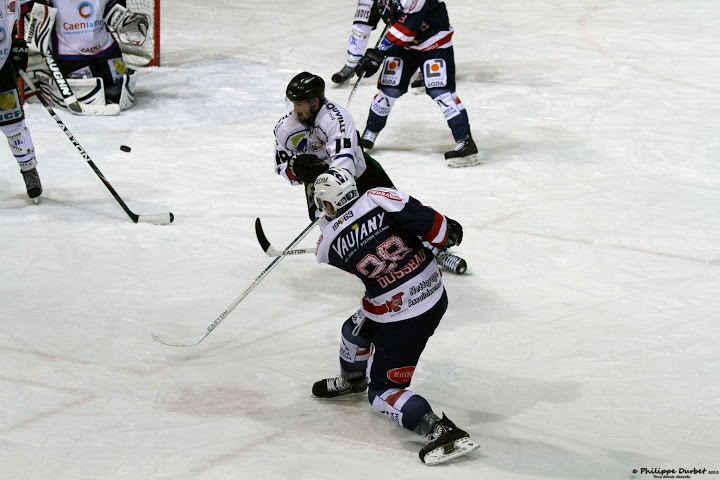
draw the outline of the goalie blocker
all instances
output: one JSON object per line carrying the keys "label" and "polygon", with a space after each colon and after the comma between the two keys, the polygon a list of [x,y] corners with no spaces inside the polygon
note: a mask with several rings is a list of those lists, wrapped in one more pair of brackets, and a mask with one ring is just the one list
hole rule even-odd
{"label": "goalie blocker", "polygon": [[[144,43],[147,35],[149,19],[145,14],[131,12],[119,5],[113,6],[103,18],[108,30],[101,32],[97,40],[99,45],[108,45],[100,55],[90,55],[80,59],[76,56],[69,60],[65,60],[59,65],[51,49],[51,40],[58,9],[36,3],[25,18],[25,37],[30,51],[29,62],[26,73],[45,94],[48,100],[55,105],[70,108],[74,113],[89,114],[116,114],[121,109],[131,108],[134,103],[134,81],[131,70],[127,68],[115,40],[131,46],[138,46]],[[94,108],[72,108],[76,101],[82,105],[92,105]],[[115,109],[102,109],[102,105],[114,105]],[[61,49],[63,41],[56,42],[56,48]],[[82,45],[71,45],[77,50],[82,49]],[[68,39],[63,39],[66,47],[69,43]],[[59,4],[60,11],[67,7]]]}

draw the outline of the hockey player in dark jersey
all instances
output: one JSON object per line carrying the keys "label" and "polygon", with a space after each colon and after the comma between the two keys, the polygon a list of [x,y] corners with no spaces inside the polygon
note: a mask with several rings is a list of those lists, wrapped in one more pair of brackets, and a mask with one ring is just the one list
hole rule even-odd
{"label": "hockey player in dark jersey", "polygon": [[[377,3],[373,0],[358,0],[358,3],[353,20],[353,24],[350,36],[348,40],[346,61],[342,69],[332,75],[331,80],[336,84],[343,84],[355,74],[355,68],[366,50],[371,32],[376,29],[380,19],[380,14]],[[420,88],[424,89],[424,82],[421,69],[418,74],[412,82],[411,87],[417,92]]]}
{"label": "hockey player in dark jersey", "polygon": [[437,263],[423,241],[435,246],[452,246],[461,244],[463,232],[460,224],[423,205],[417,199],[394,189],[376,188],[359,195],[352,174],[341,168],[333,168],[318,176],[314,184],[314,202],[326,215],[320,224],[322,233],[317,246],[317,260],[353,274],[362,280],[366,289],[361,308],[342,324],[340,350],[341,376],[320,380],[313,385],[313,395],[324,398],[363,392],[368,388],[368,399],[373,406],[401,426],[431,439],[430,443],[420,450],[420,459],[427,464],[440,463],[465,454],[478,448],[465,431],[459,428],[443,414],[442,418],[435,414],[426,399],[409,389],[412,378],[420,356],[446,311],[448,300]]}
{"label": "hockey player in dark jersey", "polygon": [[441,0],[375,0],[384,21],[390,25],[389,30],[377,48],[367,50],[356,67],[356,74],[372,76],[382,67],[378,84],[379,90],[371,104],[365,130],[360,144],[366,149],[372,149],[380,131],[385,127],[388,116],[396,100],[407,91],[412,76],[419,66],[423,72],[426,92],[440,107],[458,145],[444,154],[449,167],[464,167],[478,164],[478,150],[472,138],[468,115],[456,92],[454,51],[452,45],[453,28],[450,24],[445,3]]}

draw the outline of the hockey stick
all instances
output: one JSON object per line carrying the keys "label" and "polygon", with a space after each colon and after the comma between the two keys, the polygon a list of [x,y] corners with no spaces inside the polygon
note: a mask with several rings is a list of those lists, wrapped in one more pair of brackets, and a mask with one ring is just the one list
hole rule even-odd
{"label": "hockey stick", "polygon": [[[152,338],[160,343],[171,346],[179,346],[184,347],[197,345],[211,333],[230,313],[269,273],[285,256],[278,256],[259,274],[246,290],[229,305],[206,329],[202,334],[197,336],[179,340],[171,339],[152,332]],[[296,245],[304,238],[308,235],[315,225],[320,221],[320,217],[307,226],[286,248],[290,249]]]}
{"label": "hockey stick", "polygon": [[[118,115],[120,111],[120,104],[115,104],[95,105],[82,103],[75,97],[59,67],[58,67],[54,58],[51,52],[43,52],[42,55],[61,94],[65,104],[70,111],[76,114],[83,115]],[[37,93],[33,87],[32,90]]]}
{"label": "hockey stick", "polygon": [[110,192],[123,209],[135,223],[149,223],[159,225],[172,223],[174,219],[174,215],[170,212],[166,213],[149,215],[137,215],[130,210],[122,199],[98,168],[84,149],[74,137],[67,127],[57,115],[44,97],[42,93],[38,91],[32,80],[28,77],[25,71],[20,70],[19,73],[43,105],[48,112],[54,119],[58,125]]}
{"label": "hockey stick", "polygon": [[[346,109],[348,108],[362,80],[365,76],[365,72],[362,72],[358,77],[358,78],[350,93],[350,94],[346,103]],[[386,24],[383,30],[374,47],[377,48],[386,34],[389,28],[390,24]],[[384,7],[387,8],[387,5]]]}
{"label": "hockey stick", "polygon": [[290,255],[307,254],[316,252],[316,248],[296,249],[292,249],[278,250],[271,245],[264,232],[262,226],[260,219],[256,217],[255,227],[256,235],[261,247],[268,256],[273,257],[277,257]]}

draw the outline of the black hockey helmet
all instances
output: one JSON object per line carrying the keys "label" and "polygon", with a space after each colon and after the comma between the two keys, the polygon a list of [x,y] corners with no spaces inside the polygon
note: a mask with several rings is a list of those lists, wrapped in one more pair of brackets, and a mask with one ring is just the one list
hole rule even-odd
{"label": "black hockey helmet", "polygon": [[288,100],[293,101],[311,100],[318,96],[322,102],[325,97],[325,82],[321,77],[307,72],[302,72],[295,76],[288,85],[286,91],[286,96]]}

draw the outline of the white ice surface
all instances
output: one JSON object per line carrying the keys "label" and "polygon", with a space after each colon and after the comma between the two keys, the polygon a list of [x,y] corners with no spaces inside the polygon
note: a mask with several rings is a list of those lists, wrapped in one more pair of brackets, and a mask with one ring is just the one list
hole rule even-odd
{"label": "white ice surface", "polygon": [[[430,469],[416,455],[425,442],[377,413],[363,397],[322,402],[309,394],[313,381],[336,373],[339,328],[363,295],[360,281],[304,256],[287,258],[196,348],[163,347],[151,339],[151,331],[178,338],[199,335],[269,264],[254,238],[253,221],[261,216],[270,239],[281,248],[307,225],[302,190],[287,186],[272,170],[272,129],[284,110],[284,89],[291,76],[305,69],[328,78],[342,66],[354,1],[169,1],[162,8],[162,67],[138,71],[136,107],[115,118],[88,118],[57,112],[134,213],[175,213],[175,223],[163,227],[132,223],[40,104],[26,106],[45,191],[40,206],[28,202],[16,164],[6,149],[0,173],[0,479],[106,480],[235,479],[628,479],[639,468],[720,468],[720,10],[716,1],[447,1],[455,34],[458,93],[467,109],[484,164],[451,171],[441,157],[454,143],[438,108],[427,96],[409,94],[399,100],[373,152],[398,186],[465,225],[465,242],[457,251],[468,260],[470,276],[444,276],[452,305],[422,358],[412,387],[471,434],[483,447],[464,459]],[[350,108],[362,129],[375,88],[371,79],[361,85]],[[328,97],[344,105],[352,85],[328,89]],[[300,246],[313,246],[315,234]]]}

